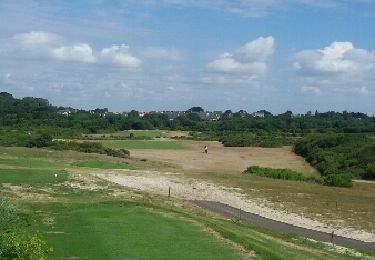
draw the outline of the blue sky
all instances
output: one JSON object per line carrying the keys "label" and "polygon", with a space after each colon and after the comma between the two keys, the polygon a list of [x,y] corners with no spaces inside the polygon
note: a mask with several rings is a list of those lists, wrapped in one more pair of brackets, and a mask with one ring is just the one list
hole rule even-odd
{"label": "blue sky", "polygon": [[144,110],[184,110],[194,106],[201,106],[208,110],[243,109],[249,111],[264,109],[277,113],[289,110],[296,112],[338,110],[360,111],[375,114],[375,15],[375,0],[216,0],[132,0],[36,1],[0,0],[0,90],[12,93],[17,97],[32,96],[48,98],[52,104],[82,108],[108,107],[111,111]]}

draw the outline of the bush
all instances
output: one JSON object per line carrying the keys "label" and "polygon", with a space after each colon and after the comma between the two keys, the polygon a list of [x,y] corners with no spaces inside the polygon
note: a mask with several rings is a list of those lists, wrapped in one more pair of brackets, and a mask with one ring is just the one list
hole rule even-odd
{"label": "bush", "polygon": [[351,177],[347,175],[343,174],[329,174],[329,175],[322,177],[321,180],[322,184],[326,186],[347,187],[352,187],[353,185]]}
{"label": "bush", "polygon": [[375,180],[375,163],[371,163],[373,164],[368,164],[365,170],[365,172],[363,176],[364,179],[371,180]]}
{"label": "bush", "polygon": [[130,157],[130,151],[129,151],[125,149],[118,149],[120,150],[109,148],[105,148],[101,143],[95,142],[81,142],[83,143],[75,142],[54,141],[51,146],[52,149],[59,150],[70,150],[87,153],[96,153],[105,154],[109,156],[115,157],[124,158]]}
{"label": "bush", "polygon": [[292,180],[298,180],[296,181],[308,180],[301,173],[297,172],[287,169],[280,169],[264,168],[256,166],[252,166],[247,168],[244,173],[249,173],[264,177],[273,178],[273,179]]}
{"label": "bush", "polygon": [[47,250],[46,243],[36,234],[32,234],[28,233],[25,229],[23,224],[17,213],[17,209],[8,199],[4,198],[0,198],[0,259],[7,259],[11,260],[15,259],[26,260],[42,260],[47,259]]}
{"label": "bush", "polygon": [[[347,186],[351,185],[349,181],[347,181],[350,177],[368,179],[375,179],[375,139],[361,134],[331,134],[327,135],[311,136],[298,141],[297,142],[294,147],[294,152],[299,155],[303,156],[308,162],[320,172],[322,176],[333,175],[324,180],[324,184],[332,186],[335,182],[340,186]],[[340,180],[334,175],[347,175]]]}
{"label": "bush", "polygon": [[32,147],[36,147],[40,148],[42,147],[46,147],[50,146],[51,143],[53,138],[52,137],[50,134],[46,133],[43,133],[41,134],[35,138],[30,140],[26,146],[32,148]]}
{"label": "bush", "polygon": [[123,158],[131,157],[130,156],[130,151],[129,151],[125,149],[120,149],[118,150],[110,148],[106,148],[105,151],[108,156]]}

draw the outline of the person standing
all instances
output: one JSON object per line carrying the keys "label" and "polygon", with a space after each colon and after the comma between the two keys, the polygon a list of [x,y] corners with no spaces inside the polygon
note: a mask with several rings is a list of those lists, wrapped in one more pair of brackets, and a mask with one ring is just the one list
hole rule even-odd
{"label": "person standing", "polygon": [[208,151],[208,146],[206,144],[204,147],[204,151],[207,155]]}

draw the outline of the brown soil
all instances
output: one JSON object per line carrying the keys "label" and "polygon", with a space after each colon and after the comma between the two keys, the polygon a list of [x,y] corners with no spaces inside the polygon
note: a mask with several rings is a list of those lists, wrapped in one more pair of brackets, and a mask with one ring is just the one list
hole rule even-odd
{"label": "brown soil", "polygon": [[[169,165],[175,165],[182,170],[186,171],[203,172],[241,172],[251,165],[257,165],[262,167],[281,168],[288,168],[305,174],[310,176],[316,174],[316,171],[302,158],[294,154],[290,147],[274,148],[242,147],[224,147],[221,143],[213,141],[209,142],[195,141],[182,141],[187,149],[175,150],[141,150],[137,149],[131,150],[132,157],[138,159],[145,159],[153,161],[159,161],[167,163]],[[204,145],[208,145],[208,153],[204,154]]]}

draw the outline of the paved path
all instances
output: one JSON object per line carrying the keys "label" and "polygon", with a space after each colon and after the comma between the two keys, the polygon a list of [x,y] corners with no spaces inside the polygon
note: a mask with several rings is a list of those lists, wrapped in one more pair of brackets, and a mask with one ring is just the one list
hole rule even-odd
{"label": "paved path", "polygon": [[[219,202],[198,200],[194,200],[193,203],[201,207],[226,216],[231,217],[241,218],[241,220],[277,231],[293,233],[299,234],[319,241],[330,242],[332,241],[332,234],[294,226],[286,223],[273,220],[251,213],[241,210]],[[375,242],[365,242],[348,238],[333,235],[333,240],[335,244],[346,247],[360,249],[372,252],[375,252]]]}

